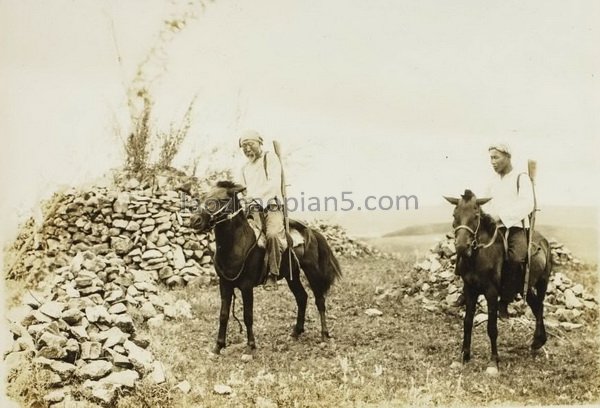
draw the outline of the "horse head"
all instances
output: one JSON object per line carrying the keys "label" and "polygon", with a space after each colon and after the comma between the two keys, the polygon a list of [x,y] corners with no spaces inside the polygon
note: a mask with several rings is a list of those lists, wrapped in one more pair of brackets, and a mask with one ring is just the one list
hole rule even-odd
{"label": "horse head", "polygon": [[458,256],[463,256],[470,257],[476,244],[476,239],[481,223],[482,212],[480,206],[491,200],[491,198],[476,198],[472,191],[467,189],[461,196],[461,198],[448,197],[444,197],[447,201],[455,206],[453,214],[453,225],[455,236],[455,242],[456,252]]}
{"label": "horse head", "polygon": [[219,181],[216,185],[205,197],[196,214],[192,215],[190,222],[191,227],[195,229],[199,232],[205,232],[215,227],[215,225],[230,219],[242,210],[241,204],[237,194],[245,189],[243,185],[236,184],[230,181]]}

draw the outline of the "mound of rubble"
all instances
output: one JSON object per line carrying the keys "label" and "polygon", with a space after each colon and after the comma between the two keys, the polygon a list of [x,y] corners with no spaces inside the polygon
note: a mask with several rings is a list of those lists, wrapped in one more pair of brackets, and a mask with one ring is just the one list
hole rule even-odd
{"label": "mound of rubble", "polygon": [[27,239],[21,238],[18,256],[8,271],[8,277],[24,279],[31,283],[50,280],[49,289],[24,298],[22,307],[12,310],[9,315],[11,331],[15,340],[11,352],[4,359],[9,369],[18,369],[29,359],[50,372],[57,388],[45,395],[48,403],[71,401],[79,394],[94,401],[110,404],[122,388],[132,388],[137,380],[148,374],[158,382],[165,381],[161,363],[154,360],[147,341],[136,336],[135,322],[147,321],[148,325],[160,325],[164,319],[191,318],[191,307],[186,301],[174,299],[165,289],[189,284],[208,285],[216,278],[211,266],[215,244],[211,235],[194,233],[188,226],[191,215],[189,193],[201,187],[179,177],[172,178],[167,175],[142,183],[133,178],[114,188],[95,187],[84,191],[74,190],[55,195],[41,227]]}
{"label": "mound of rubble", "polygon": [[392,258],[392,255],[383,252],[367,244],[349,236],[343,227],[320,220],[315,220],[308,225],[320,232],[324,235],[336,256],[341,256],[353,258],[364,257]]}
{"label": "mound of rubble", "polygon": [[[430,249],[429,254],[426,259],[416,263],[414,267],[421,277],[413,287],[413,294],[418,293],[422,296],[423,306],[427,311],[452,310],[462,291],[462,279],[454,273],[456,257],[453,234],[448,234]],[[600,302],[580,284],[574,282],[555,267],[550,279],[545,300],[545,315],[551,323],[555,317],[556,324],[566,329],[574,329],[582,326],[584,314],[589,311],[597,311]],[[550,242],[553,262],[563,270],[579,270],[584,266],[583,262],[573,257],[571,253],[564,245],[553,240]],[[519,315],[530,312],[525,302],[521,300],[509,306],[509,312],[513,315]],[[480,297],[480,304],[483,314],[487,311],[484,297]]]}

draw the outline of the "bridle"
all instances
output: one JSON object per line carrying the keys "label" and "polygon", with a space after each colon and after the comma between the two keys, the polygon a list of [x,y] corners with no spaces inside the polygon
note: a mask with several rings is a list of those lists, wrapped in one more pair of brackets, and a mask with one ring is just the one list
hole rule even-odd
{"label": "bridle", "polygon": [[475,231],[467,225],[462,224],[454,228],[454,233],[462,229],[465,229],[473,235],[473,240],[471,244],[473,250],[484,248],[489,248],[495,241],[497,237],[498,231],[498,227],[496,226],[493,236],[487,244],[483,244],[478,242],[477,236],[481,223],[481,213],[479,213],[478,222]]}
{"label": "bridle", "polygon": [[208,225],[210,230],[217,225],[223,222],[232,220],[236,215],[243,211],[243,206],[231,213],[224,212],[233,202],[233,198],[230,198],[227,203],[218,209],[214,212],[209,212],[204,203],[201,207],[209,216],[209,220]]}

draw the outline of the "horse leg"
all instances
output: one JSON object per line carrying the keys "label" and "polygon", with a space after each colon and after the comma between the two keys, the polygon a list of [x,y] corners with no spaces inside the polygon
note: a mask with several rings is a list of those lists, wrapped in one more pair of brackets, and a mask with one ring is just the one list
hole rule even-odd
{"label": "horse leg", "polygon": [[325,297],[323,294],[319,294],[315,293],[315,301],[317,308],[319,312],[321,324],[321,335],[322,341],[324,341],[331,337],[328,328],[326,318],[326,306]]}
{"label": "horse leg", "polygon": [[290,280],[289,273],[285,273],[284,275],[288,284],[288,286],[292,292],[295,298],[297,305],[297,318],[296,323],[292,331],[292,337],[297,339],[304,331],[305,315],[308,295],[302,284],[298,273],[294,273],[293,277],[294,278]]}
{"label": "horse leg", "polygon": [[536,319],[536,328],[535,328],[533,341],[531,345],[531,350],[537,350],[545,344],[547,339],[543,317],[543,311],[544,307],[543,302],[547,287],[547,281],[541,279],[535,284],[536,294],[529,290],[526,297],[527,302],[531,309]]}
{"label": "horse leg", "polygon": [[498,294],[496,290],[492,289],[486,293],[486,298],[488,309],[487,332],[491,346],[491,359],[486,372],[489,374],[498,374],[498,362],[499,360],[497,348],[497,340],[498,330],[497,326],[498,310]]}
{"label": "horse leg", "polygon": [[315,297],[315,303],[319,313],[321,325],[321,335],[322,341],[324,341],[331,337],[328,330],[326,313],[325,289],[321,280],[318,279],[318,270],[316,265],[309,263],[302,265],[311,288]]}
{"label": "horse leg", "polygon": [[462,358],[464,364],[470,360],[470,356],[471,340],[474,316],[476,307],[477,295],[473,289],[465,284],[464,291],[466,306],[466,311],[464,319],[464,331],[463,335]]}
{"label": "horse leg", "polygon": [[221,303],[219,319],[219,327],[217,340],[216,345],[214,349],[214,354],[220,354],[221,349],[225,348],[226,344],[226,334],[230,310],[233,293],[233,286],[226,283],[221,279],[219,286],[220,291]]}
{"label": "horse leg", "polygon": [[255,340],[253,332],[253,288],[252,287],[248,288],[242,288],[243,309],[243,313],[244,323],[246,328],[247,334],[247,342],[246,353],[251,354],[256,348]]}

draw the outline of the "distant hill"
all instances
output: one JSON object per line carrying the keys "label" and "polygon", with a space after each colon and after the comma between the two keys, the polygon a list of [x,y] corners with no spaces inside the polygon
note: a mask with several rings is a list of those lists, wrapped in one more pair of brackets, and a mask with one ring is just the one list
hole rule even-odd
{"label": "distant hill", "polygon": [[450,222],[445,222],[443,223],[434,223],[423,225],[416,225],[402,228],[402,229],[389,233],[383,235],[383,237],[406,236],[424,235],[437,234],[444,234],[451,230]]}

